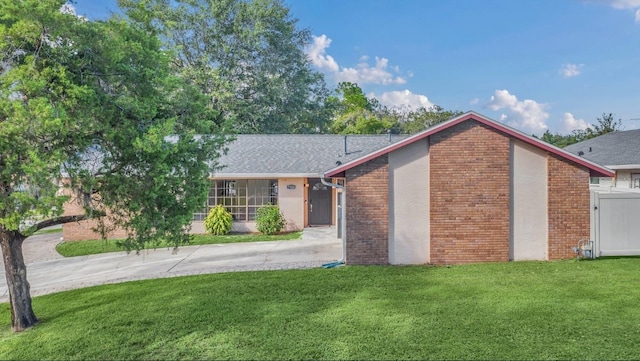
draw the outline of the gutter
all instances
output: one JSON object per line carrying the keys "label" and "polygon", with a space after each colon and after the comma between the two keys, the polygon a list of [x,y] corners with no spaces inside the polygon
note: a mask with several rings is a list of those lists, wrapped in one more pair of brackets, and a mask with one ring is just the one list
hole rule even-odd
{"label": "gutter", "polygon": [[335,183],[329,182],[325,179],[323,174],[320,178],[321,181],[324,185],[338,189],[340,189],[342,210],[341,215],[342,254],[341,259],[333,263],[322,265],[326,268],[330,268],[345,264],[346,254],[346,191],[346,187]]}

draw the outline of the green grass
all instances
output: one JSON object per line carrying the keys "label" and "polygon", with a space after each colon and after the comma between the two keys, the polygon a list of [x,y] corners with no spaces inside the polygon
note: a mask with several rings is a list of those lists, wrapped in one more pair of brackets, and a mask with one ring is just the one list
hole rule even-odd
{"label": "green grass", "polygon": [[51,229],[43,229],[36,232],[32,235],[50,234],[57,233],[62,233],[62,228],[55,228]]}
{"label": "green grass", "polygon": [[[204,234],[194,235],[190,245],[220,244],[227,243],[252,242],[258,242],[282,240],[293,240],[301,238],[302,232],[298,231],[287,233],[274,235],[250,234],[235,234],[219,236]],[[81,241],[61,242],[56,247],[57,252],[66,257],[70,257],[113,252],[124,251],[116,244],[117,240],[89,240],[87,241]]]}
{"label": "green grass", "polygon": [[441,267],[341,267],[327,270],[321,269],[233,273],[161,279],[95,287],[33,298],[34,309],[42,322],[33,329],[19,334],[11,334],[8,304],[0,304],[0,359],[100,359],[461,359],[637,359],[640,354],[640,286],[640,258],[590,261],[524,262]]}

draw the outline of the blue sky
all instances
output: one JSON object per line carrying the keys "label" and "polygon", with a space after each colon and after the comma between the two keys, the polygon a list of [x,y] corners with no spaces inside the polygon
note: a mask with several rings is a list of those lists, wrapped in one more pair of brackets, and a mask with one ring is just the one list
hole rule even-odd
{"label": "blue sky", "polygon": [[[604,112],[613,113],[622,120],[625,130],[640,128],[640,0],[396,0],[285,0],[301,28],[309,28],[313,37],[307,52],[317,69],[325,74],[328,85],[333,87],[340,81],[357,82],[367,94],[390,106],[407,105],[414,107],[436,104],[448,109],[465,111],[473,110],[528,133],[541,134],[547,129],[565,134],[574,129],[586,127]],[[91,19],[104,18],[110,9],[116,9],[115,0],[76,0],[76,12]]]}

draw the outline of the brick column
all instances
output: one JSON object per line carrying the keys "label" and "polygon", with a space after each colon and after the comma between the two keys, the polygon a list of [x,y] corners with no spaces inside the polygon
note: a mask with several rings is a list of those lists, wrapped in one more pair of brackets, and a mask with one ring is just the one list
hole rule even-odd
{"label": "brick column", "polygon": [[383,155],[346,171],[346,221],[347,229],[346,264],[389,264],[388,254],[389,221],[388,198],[389,187],[388,164],[388,155]]}
{"label": "brick column", "polygon": [[589,171],[585,168],[568,161],[561,159],[555,155],[548,154],[548,210],[549,224],[548,251],[549,259],[568,259],[576,256],[572,249],[582,239],[590,239],[590,216]]}
{"label": "brick column", "polygon": [[430,144],[431,168],[430,173],[431,195],[430,217],[431,225],[431,255],[430,259],[432,264],[453,264],[509,260],[510,212],[510,138],[500,132],[474,121],[468,121],[432,135]]}

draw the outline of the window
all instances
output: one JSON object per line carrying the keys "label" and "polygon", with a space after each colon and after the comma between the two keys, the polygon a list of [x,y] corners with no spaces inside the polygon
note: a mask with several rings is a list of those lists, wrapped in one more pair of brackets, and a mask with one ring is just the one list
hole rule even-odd
{"label": "window", "polygon": [[218,180],[212,181],[212,186],[210,190],[206,207],[195,213],[193,217],[193,221],[203,221],[209,210],[219,204],[224,205],[227,210],[231,212],[234,221],[250,221],[255,220],[255,215],[258,208],[263,205],[269,204],[277,204],[277,197],[278,187],[277,180],[255,179],[242,179],[238,180]]}
{"label": "window", "polygon": [[600,181],[600,178],[598,177],[590,177],[590,184],[593,185],[599,185]]}
{"label": "window", "polygon": [[631,176],[631,188],[640,188],[640,174],[638,173],[632,173]]}
{"label": "window", "polygon": [[312,188],[313,191],[328,190],[328,187],[322,183],[320,182],[318,182],[314,184]]}

